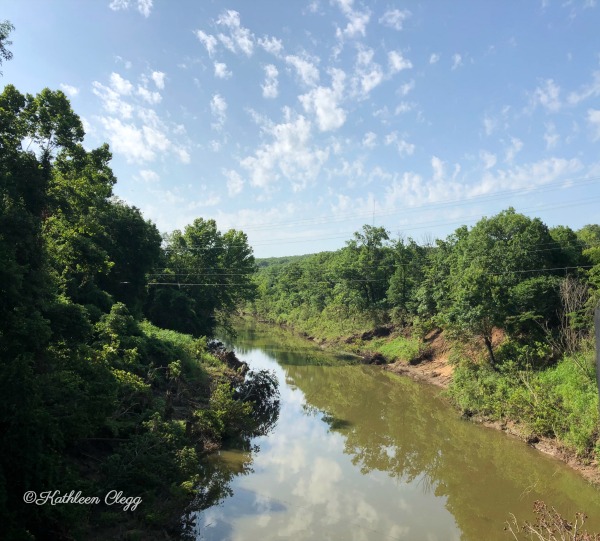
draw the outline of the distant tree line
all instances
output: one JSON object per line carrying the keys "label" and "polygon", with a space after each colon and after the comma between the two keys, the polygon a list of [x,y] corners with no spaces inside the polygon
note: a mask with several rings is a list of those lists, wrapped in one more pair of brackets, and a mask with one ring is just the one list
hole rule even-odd
{"label": "distant tree line", "polygon": [[522,343],[545,339],[564,351],[575,347],[573,341],[590,330],[592,309],[600,297],[600,225],[588,225],[576,232],[566,226],[549,228],[540,219],[527,217],[510,208],[495,216],[481,219],[473,228],[461,227],[445,239],[422,245],[409,238],[391,238],[388,230],[366,224],[341,250],[320,253],[284,262],[274,259],[260,262],[257,277],[258,297],[250,307],[260,316],[275,322],[288,323],[317,334],[328,329],[341,329],[340,321],[355,322],[355,326],[393,324],[421,331],[437,327],[464,339],[479,338],[485,347],[490,365],[496,366],[498,362],[492,338],[493,331],[499,330]]}

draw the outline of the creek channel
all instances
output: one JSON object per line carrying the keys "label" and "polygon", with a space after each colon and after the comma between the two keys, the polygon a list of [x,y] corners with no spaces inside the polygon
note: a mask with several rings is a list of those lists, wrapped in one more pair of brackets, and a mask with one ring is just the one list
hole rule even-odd
{"label": "creek channel", "polygon": [[222,498],[220,503],[197,514],[195,538],[202,541],[275,540],[334,540],[489,541],[514,539],[504,528],[512,513],[521,521],[534,519],[533,502],[541,499],[572,521],[577,510],[587,513],[586,530],[600,533],[600,492],[564,464],[500,432],[464,421],[440,394],[440,390],[384,371],[380,367],[358,365],[276,328],[245,323],[230,346],[253,370],[266,369],[275,371],[280,384],[281,408],[277,425],[268,435],[255,438],[253,451],[222,450],[212,458],[231,473],[230,496]]}

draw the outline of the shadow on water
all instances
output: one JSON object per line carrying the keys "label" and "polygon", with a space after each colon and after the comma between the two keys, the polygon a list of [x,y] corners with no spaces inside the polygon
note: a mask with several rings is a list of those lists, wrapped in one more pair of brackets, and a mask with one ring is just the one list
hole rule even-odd
{"label": "shadow on water", "polygon": [[269,336],[270,328],[243,328],[237,338],[236,349],[249,362],[272,363],[275,358],[282,388],[282,407],[280,421],[272,436],[260,439],[262,451],[254,456],[254,473],[232,481],[235,495],[200,515],[205,528],[196,539],[412,539],[451,539],[469,541],[510,539],[502,527],[512,512],[522,519],[532,519],[533,502],[540,498],[570,518],[580,509],[589,515],[587,529],[600,532],[600,492],[562,464],[505,435],[461,419],[439,395],[440,391],[368,366],[343,366],[337,358],[322,362],[325,353],[305,345],[294,349],[295,337]]}

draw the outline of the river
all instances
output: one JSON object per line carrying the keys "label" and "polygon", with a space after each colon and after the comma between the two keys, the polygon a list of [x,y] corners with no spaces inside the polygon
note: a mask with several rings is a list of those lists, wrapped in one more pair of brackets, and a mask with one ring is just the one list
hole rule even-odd
{"label": "river", "polygon": [[541,498],[571,520],[577,510],[588,513],[587,530],[600,532],[600,492],[562,463],[496,431],[462,420],[441,396],[439,390],[367,365],[340,366],[334,355],[267,327],[249,325],[241,329],[233,344],[239,358],[248,362],[252,369],[274,370],[280,382],[281,410],[278,422],[272,433],[256,439],[254,452],[222,451],[215,458],[234,472],[245,471],[231,480],[232,495],[197,515],[195,537],[203,541],[292,539],[296,541],[340,540],[487,541],[514,539],[503,529],[512,512],[521,520],[531,520],[534,501]]}

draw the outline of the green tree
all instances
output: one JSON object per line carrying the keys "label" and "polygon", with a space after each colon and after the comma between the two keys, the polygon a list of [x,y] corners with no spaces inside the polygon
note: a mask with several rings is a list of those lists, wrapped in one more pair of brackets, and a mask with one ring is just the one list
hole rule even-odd
{"label": "green tree", "polygon": [[[14,30],[14,26],[7,20],[0,22],[0,67],[3,61],[7,61],[12,59],[13,55],[11,51],[6,47],[12,45],[12,41],[8,40],[8,37],[13,30]],[[0,76],[2,73],[0,70]]]}
{"label": "green tree", "polygon": [[457,332],[482,338],[488,353],[490,362],[494,367],[496,363],[492,341],[493,328],[509,329],[510,318],[517,312],[515,308],[514,288],[526,279],[545,269],[553,268],[553,253],[542,248],[552,246],[553,240],[546,226],[538,219],[531,219],[510,208],[493,217],[481,219],[470,231],[459,230],[449,258],[449,274],[446,281],[447,297],[440,300],[442,319],[449,328]]}
{"label": "green tree", "polygon": [[166,238],[165,268],[150,283],[150,292],[145,311],[150,320],[160,326],[196,335],[210,334],[218,322],[226,322],[230,311],[243,301],[253,299],[257,287],[252,278],[255,268],[254,258],[245,234],[231,229],[224,234],[219,232],[215,221],[198,218],[182,232],[177,230]]}

